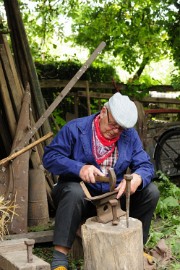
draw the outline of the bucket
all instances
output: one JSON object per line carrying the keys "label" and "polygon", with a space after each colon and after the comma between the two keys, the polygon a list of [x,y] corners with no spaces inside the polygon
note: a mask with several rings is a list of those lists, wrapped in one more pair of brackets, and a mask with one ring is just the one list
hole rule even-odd
{"label": "bucket", "polygon": [[46,181],[45,176],[43,170],[39,169],[33,169],[29,170],[29,191],[28,212],[28,226],[32,226],[43,225],[47,224],[49,220],[49,216],[48,203],[46,189]]}

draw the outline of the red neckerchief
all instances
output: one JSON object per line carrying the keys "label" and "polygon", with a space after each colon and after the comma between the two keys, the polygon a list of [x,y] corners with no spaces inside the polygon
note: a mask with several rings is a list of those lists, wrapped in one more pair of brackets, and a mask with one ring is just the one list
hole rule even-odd
{"label": "red neckerchief", "polygon": [[119,134],[117,137],[110,140],[105,138],[101,133],[99,123],[99,115],[94,119],[93,124],[93,153],[95,157],[97,163],[100,164],[111,155],[111,154],[114,150],[117,142],[120,136]]}

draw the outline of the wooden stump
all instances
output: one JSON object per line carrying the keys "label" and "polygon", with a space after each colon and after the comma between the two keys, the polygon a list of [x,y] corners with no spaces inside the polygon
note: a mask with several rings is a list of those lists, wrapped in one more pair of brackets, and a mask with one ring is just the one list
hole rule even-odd
{"label": "wooden stump", "polygon": [[143,270],[143,248],[142,225],[139,220],[133,218],[129,218],[129,228],[126,227],[126,220],[123,216],[117,226],[113,226],[111,222],[107,223],[108,224],[98,223],[94,218],[90,218],[81,226],[82,232],[82,240],[84,252],[84,270],[97,270],[101,269],[106,270],[112,269],[113,270]]}

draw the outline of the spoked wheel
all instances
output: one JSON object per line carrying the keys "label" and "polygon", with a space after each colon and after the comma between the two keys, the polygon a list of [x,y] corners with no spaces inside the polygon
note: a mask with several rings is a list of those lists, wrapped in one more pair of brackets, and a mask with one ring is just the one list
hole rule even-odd
{"label": "spoked wheel", "polygon": [[155,153],[155,161],[156,169],[161,171],[166,174],[166,175],[175,177],[179,175],[180,178],[180,128],[176,128],[167,132],[163,135],[162,135],[160,139],[157,143],[157,145]]}

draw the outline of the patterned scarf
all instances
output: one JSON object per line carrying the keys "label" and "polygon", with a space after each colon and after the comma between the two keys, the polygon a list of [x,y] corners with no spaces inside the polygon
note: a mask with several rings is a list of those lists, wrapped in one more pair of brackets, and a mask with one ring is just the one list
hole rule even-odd
{"label": "patterned scarf", "polygon": [[93,153],[95,157],[97,163],[100,164],[111,155],[115,148],[117,142],[120,136],[119,134],[117,137],[110,140],[105,138],[101,133],[99,123],[99,119],[100,121],[99,114],[94,120],[92,125],[93,135],[93,141],[92,139],[93,145]]}

